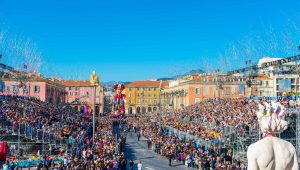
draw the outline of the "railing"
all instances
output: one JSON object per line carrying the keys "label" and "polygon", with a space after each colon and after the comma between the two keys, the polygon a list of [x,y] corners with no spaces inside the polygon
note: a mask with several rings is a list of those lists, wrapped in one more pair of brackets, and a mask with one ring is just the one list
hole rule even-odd
{"label": "railing", "polygon": [[[0,140],[6,139],[9,145],[13,144],[17,144],[16,148],[21,147],[22,149],[22,145],[31,144],[33,148],[34,144],[42,144],[43,152],[45,152],[47,147],[44,147],[44,145],[51,145],[57,147],[66,147],[67,143],[67,138],[59,138],[57,134],[58,133],[49,132],[42,129],[39,129],[28,124],[15,122],[10,120],[4,115],[3,114],[0,118],[0,129],[6,133],[0,135]],[[18,138],[17,138],[13,136],[18,136]]]}

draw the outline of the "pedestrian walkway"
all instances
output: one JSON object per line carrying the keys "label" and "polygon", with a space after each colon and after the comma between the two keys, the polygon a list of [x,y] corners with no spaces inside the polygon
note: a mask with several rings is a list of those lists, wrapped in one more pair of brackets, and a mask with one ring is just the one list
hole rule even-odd
{"label": "pedestrian walkway", "polygon": [[190,169],[186,167],[188,166],[182,165],[182,162],[178,162],[172,161],[172,165],[170,168],[169,164],[169,160],[166,158],[157,154],[151,150],[148,150],[147,144],[147,140],[143,137],[140,138],[140,141],[138,141],[136,133],[132,132],[132,136],[130,131],[127,135],[127,140],[125,149],[125,153],[129,168],[129,162],[132,158],[134,160],[135,164],[134,170],[136,170],[138,161],[141,160],[143,165],[143,170],[185,170]]}

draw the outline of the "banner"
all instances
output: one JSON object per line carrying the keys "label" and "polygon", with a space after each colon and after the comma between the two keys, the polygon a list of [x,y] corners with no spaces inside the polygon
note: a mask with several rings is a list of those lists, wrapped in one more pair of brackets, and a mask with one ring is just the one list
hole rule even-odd
{"label": "banner", "polygon": [[7,147],[7,142],[5,141],[4,140],[0,146],[0,161],[6,161]]}

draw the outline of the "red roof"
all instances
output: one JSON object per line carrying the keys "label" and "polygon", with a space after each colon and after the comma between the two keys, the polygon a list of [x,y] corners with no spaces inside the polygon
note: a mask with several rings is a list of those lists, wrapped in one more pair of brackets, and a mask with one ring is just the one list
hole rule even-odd
{"label": "red roof", "polygon": [[125,86],[128,87],[161,87],[159,86],[164,87],[169,85],[169,82],[167,81],[161,81],[163,82],[159,81],[135,81],[131,83]]}
{"label": "red roof", "polygon": [[62,80],[61,83],[62,85],[67,86],[78,86],[83,87],[92,86],[89,81],[79,80]]}

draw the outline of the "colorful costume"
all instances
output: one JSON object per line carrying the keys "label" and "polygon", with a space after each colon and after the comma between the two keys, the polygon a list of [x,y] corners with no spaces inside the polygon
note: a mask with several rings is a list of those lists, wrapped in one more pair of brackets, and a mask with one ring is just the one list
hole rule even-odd
{"label": "colorful costume", "polygon": [[116,94],[114,95],[113,104],[112,113],[116,115],[124,114],[125,112],[125,103],[124,98],[125,100],[125,94],[122,94],[122,92],[125,88],[125,85],[123,84],[116,84],[112,87],[116,90]]}

